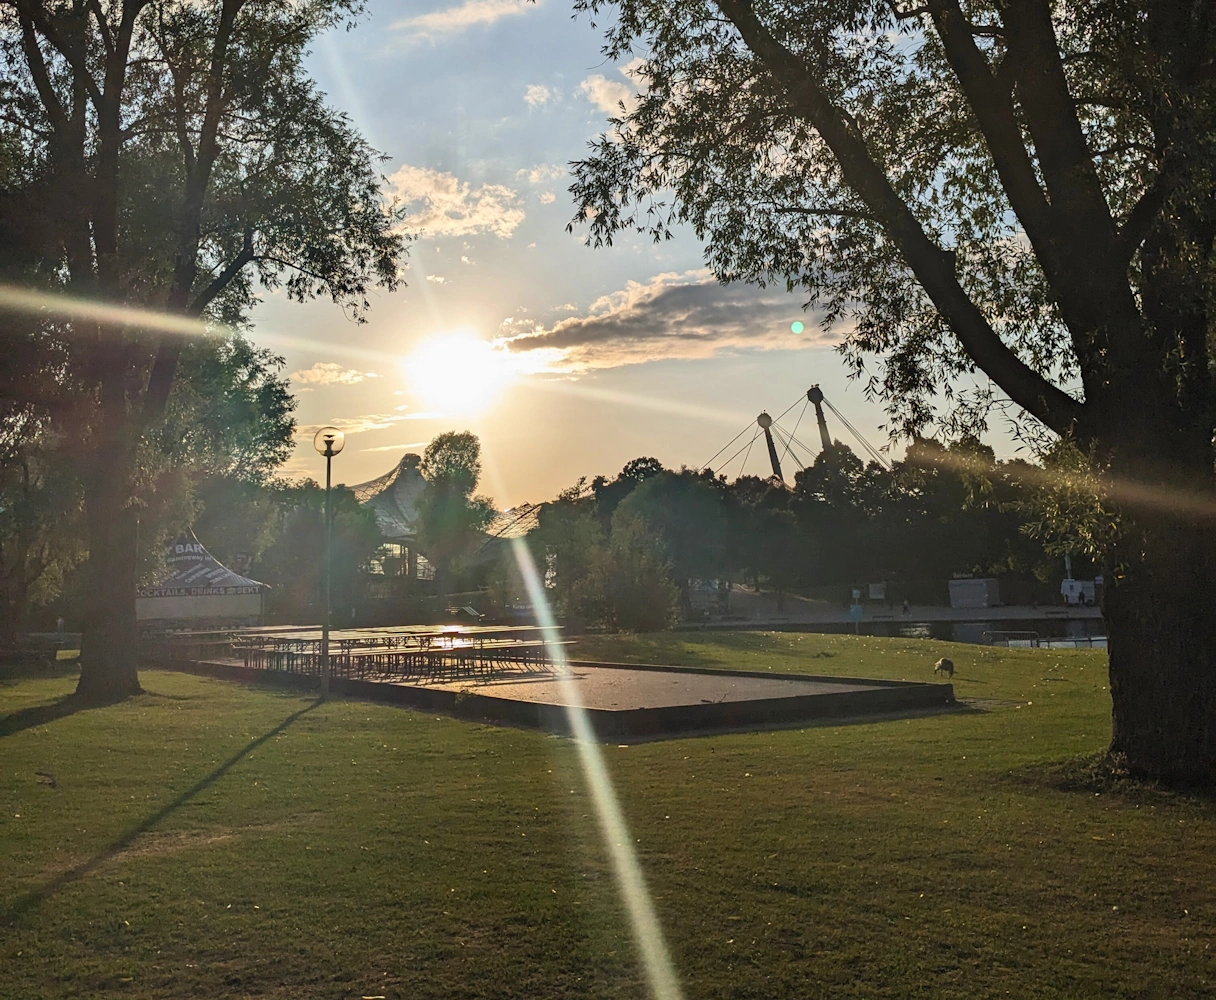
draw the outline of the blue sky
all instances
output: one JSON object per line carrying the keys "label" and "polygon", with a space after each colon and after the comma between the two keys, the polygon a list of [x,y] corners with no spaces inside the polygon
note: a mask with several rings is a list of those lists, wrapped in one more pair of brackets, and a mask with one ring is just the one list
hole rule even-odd
{"label": "blue sky", "polygon": [[[390,189],[407,207],[418,238],[411,247],[406,290],[376,297],[368,324],[356,326],[326,301],[300,306],[270,296],[254,315],[258,330],[272,347],[276,331],[329,346],[284,350],[300,402],[301,443],[285,472],[318,477],[322,464],[310,447],[311,431],[329,422],[348,430],[348,441],[334,478],[351,484],[372,478],[445,429],[471,429],[481,436],[489,474],[482,487],[502,506],[548,499],[581,476],[616,473],[632,457],[651,454],[670,466],[700,466],[764,408],[777,415],[815,383],[870,440],[883,444],[882,411],[846,380],[840,360],[797,296],[739,286],[718,287],[704,271],[699,243],[689,234],[662,245],[627,237],[610,249],[591,250],[565,228],[573,212],[566,167],[604,127],[608,109],[638,89],[627,67],[606,62],[600,53],[600,32],[557,1],[479,0],[435,4],[377,1],[352,31],[335,31],[316,43],[310,65],[320,85],[389,159],[384,166]],[[753,448],[747,472],[766,473],[762,448]],[[813,445],[813,424],[802,424],[797,437]],[[800,318],[807,331],[795,336],[789,325]]]}

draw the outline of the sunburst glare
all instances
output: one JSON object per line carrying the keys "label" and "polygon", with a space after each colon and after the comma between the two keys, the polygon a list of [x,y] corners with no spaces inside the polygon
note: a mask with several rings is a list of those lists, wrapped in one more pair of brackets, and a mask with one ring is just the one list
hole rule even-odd
{"label": "sunburst glare", "polygon": [[491,407],[519,374],[509,352],[495,347],[468,330],[455,330],[428,338],[403,360],[403,369],[409,386],[424,404],[432,408],[459,415],[476,416]]}

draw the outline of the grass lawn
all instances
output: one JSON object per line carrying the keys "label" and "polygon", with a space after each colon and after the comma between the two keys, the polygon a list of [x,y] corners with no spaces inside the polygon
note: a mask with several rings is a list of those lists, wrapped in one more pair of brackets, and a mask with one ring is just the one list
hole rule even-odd
{"label": "grass lawn", "polygon": [[[72,689],[72,676],[0,684],[0,997],[547,998],[645,997],[645,984],[573,745],[565,739],[354,702],[317,705],[306,697],[171,673],[146,672],[147,695],[119,705],[55,718],[36,711]],[[686,998],[1092,997],[1168,998],[1216,996],[1216,804],[1086,776],[1076,759],[1102,750],[1109,730],[1104,654],[1090,651],[1008,651],[935,642],[817,635],[747,633],[598,639],[579,644],[578,657],[929,680],[932,661],[947,651],[957,664],[956,693],[980,707],[956,713],[604,748]]]}

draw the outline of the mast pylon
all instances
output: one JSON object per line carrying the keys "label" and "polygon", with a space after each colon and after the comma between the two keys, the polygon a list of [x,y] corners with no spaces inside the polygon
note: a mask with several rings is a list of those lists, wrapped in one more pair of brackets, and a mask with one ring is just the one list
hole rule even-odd
{"label": "mast pylon", "polygon": [[765,410],[757,418],[757,423],[764,433],[774,477],[781,482],[785,483],[771,430],[773,419]]}
{"label": "mast pylon", "polygon": [[824,395],[818,384],[809,387],[806,394],[807,398],[814,406],[822,447],[826,450],[830,449],[832,443],[828,430],[822,405],[824,400]]}

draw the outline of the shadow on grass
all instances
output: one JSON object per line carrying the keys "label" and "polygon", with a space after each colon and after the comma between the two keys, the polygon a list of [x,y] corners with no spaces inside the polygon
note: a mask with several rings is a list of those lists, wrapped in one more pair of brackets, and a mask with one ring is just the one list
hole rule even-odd
{"label": "shadow on grass", "polygon": [[687,739],[711,738],[726,735],[761,734],[783,731],[860,726],[946,715],[964,715],[985,714],[988,709],[959,701],[950,704],[879,713],[841,716],[828,716],[798,721],[762,722],[750,724],[647,734],[637,734],[615,737],[611,741],[620,745],[631,745]]}
{"label": "shadow on grass", "polygon": [[1113,796],[1135,805],[1185,804],[1216,806],[1216,790],[1198,785],[1169,785],[1147,777],[1138,776],[1128,769],[1126,761],[1121,755],[1103,752],[1097,754],[1068,758],[1029,765],[1010,772],[1009,778],[1016,784],[1061,792]]}
{"label": "shadow on grass", "polygon": [[20,896],[8,910],[0,911],[0,926],[9,925],[67,885],[81,878],[126,849],[142,834],[151,830],[163,820],[210,786],[261,745],[288,729],[294,722],[323,703],[320,698],[308,705],[294,712],[272,729],[257,737],[188,789],[129,829],[101,851],[88,860],[64,872],[42,885]]}
{"label": "shadow on grass", "polygon": [[46,724],[91,708],[104,707],[105,703],[80,699],[74,694],[69,694],[51,703],[32,706],[19,710],[0,718],[0,738],[9,736],[27,729]]}
{"label": "shadow on grass", "polygon": [[78,660],[53,661],[47,662],[0,662],[0,685],[12,684],[31,679],[45,679],[79,675],[80,665]]}

